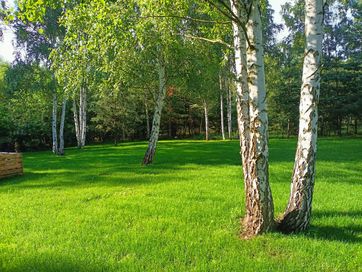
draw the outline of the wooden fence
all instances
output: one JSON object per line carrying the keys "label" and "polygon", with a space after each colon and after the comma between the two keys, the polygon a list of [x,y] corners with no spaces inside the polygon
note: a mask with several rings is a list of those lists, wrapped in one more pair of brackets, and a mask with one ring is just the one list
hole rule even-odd
{"label": "wooden fence", "polygon": [[23,170],[22,155],[19,153],[1,153],[0,151],[0,179],[3,178],[19,175],[23,175]]}

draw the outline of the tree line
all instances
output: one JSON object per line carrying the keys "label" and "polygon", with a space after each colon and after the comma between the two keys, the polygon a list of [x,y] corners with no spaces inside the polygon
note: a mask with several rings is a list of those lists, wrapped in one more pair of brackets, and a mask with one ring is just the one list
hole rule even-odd
{"label": "tree line", "polygon": [[[4,6],[1,13],[3,20],[15,31],[17,54],[13,64],[2,63],[0,74],[2,97],[0,107],[2,117],[0,143],[3,150],[20,149],[45,149],[56,145],[52,140],[57,134],[56,141],[62,154],[63,145],[84,145],[85,141],[94,142],[148,139],[151,131],[156,96],[157,76],[151,55],[158,48],[141,48],[127,43],[135,37],[125,37],[121,30],[130,29],[137,23],[139,35],[143,42],[158,43],[156,36],[141,32],[154,28],[155,33],[162,31],[161,24],[169,33],[169,37],[163,41],[173,50],[167,69],[169,76],[165,98],[165,108],[160,123],[160,133],[163,138],[203,137],[212,138],[232,138],[237,136],[236,91],[235,63],[232,58],[230,19],[219,13],[215,7],[194,1],[193,6],[181,2],[177,14],[165,8],[140,17],[134,9],[127,19],[133,18],[134,22],[125,22],[117,29],[107,29],[107,25],[119,23],[114,17],[117,10],[122,8],[113,3],[103,3],[103,7],[90,2],[83,5],[77,2],[45,1],[40,8],[33,5],[31,1],[19,1],[18,9],[12,10]],[[320,118],[319,134],[325,136],[358,135],[361,116],[361,51],[359,42],[360,34],[360,5],[356,2],[334,1],[325,6],[325,34],[323,44],[322,91],[319,104]],[[276,41],[276,36],[281,27],[273,22],[273,11],[267,1],[262,3],[262,14],[266,69],[266,81],[268,93],[269,131],[271,135],[289,137],[298,134],[298,105],[304,41],[303,10],[303,0],[283,5],[282,12],[288,34],[282,41]],[[115,54],[112,43],[124,48],[129,47],[121,56]],[[95,16],[89,15],[78,18],[78,12],[99,14]],[[59,128],[65,127],[64,133],[55,132],[55,122]],[[88,29],[84,26],[98,24],[98,29]],[[100,20],[100,11],[108,13],[107,17]],[[57,70],[57,57],[62,68]],[[43,14],[32,14],[37,10]],[[53,124],[49,120],[53,114]]]}

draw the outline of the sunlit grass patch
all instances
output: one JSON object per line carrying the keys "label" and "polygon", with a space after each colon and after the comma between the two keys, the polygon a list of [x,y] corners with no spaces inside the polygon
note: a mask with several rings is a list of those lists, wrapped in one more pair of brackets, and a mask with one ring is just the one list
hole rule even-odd
{"label": "sunlit grass patch", "polygon": [[[48,152],[24,153],[25,167],[25,176],[0,181],[0,271],[358,271],[362,262],[361,250],[362,240],[362,143],[361,139],[335,140],[322,139],[319,144],[316,187],[313,208],[313,219],[311,229],[303,234],[289,235],[272,233],[246,241],[239,239],[240,219],[244,213],[244,197],[238,141],[160,141],[154,165],[145,167],[140,165],[147,143],[138,142],[114,146],[110,145],[88,146],[84,150],[66,149],[66,157],[55,157]],[[283,212],[288,198],[296,141],[272,139],[270,145],[270,178],[277,215]]]}

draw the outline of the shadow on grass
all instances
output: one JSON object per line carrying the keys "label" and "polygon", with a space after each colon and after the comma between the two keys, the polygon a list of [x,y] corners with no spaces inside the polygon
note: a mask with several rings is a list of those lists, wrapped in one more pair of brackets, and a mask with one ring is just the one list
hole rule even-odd
{"label": "shadow on grass", "polygon": [[45,272],[51,271],[53,272],[76,271],[85,271],[90,272],[103,271],[107,270],[103,267],[95,267],[89,264],[89,263],[77,261],[73,261],[67,258],[55,255],[49,254],[46,255],[42,254],[43,255],[34,256],[34,258],[21,258],[15,261],[17,263],[13,263],[12,266],[3,271],[14,272],[26,272],[30,271]]}
{"label": "shadow on grass", "polygon": [[336,241],[348,243],[362,243],[362,238],[358,236],[362,235],[362,226],[358,225],[348,225],[343,227],[333,226],[320,226],[312,225],[306,234],[306,236],[322,240]]}
{"label": "shadow on grass", "polygon": [[[336,241],[346,243],[362,243],[362,225],[354,223],[349,223],[345,222],[344,226],[332,225],[324,226],[316,225],[312,224],[308,230],[302,233],[298,234],[289,234],[291,235],[302,236],[320,240]],[[345,217],[346,221],[351,221],[362,216],[362,211],[315,211],[312,215],[312,219],[318,219],[328,217]]]}
{"label": "shadow on grass", "polygon": [[[108,145],[87,147],[81,150],[74,148],[67,149],[65,157],[57,157],[48,152],[24,153],[25,176],[0,181],[0,187],[16,185],[17,189],[24,188],[30,188],[86,186],[91,186],[96,183],[115,186],[120,185],[128,185],[151,184],[174,181],[174,175],[178,173],[178,181],[192,182],[192,178],[186,173],[191,170],[208,167],[237,167],[241,173],[238,141],[160,141],[154,164],[146,167],[141,167],[141,161],[147,146],[146,142],[123,143],[117,146]],[[318,156],[318,162],[327,161],[343,162],[362,161],[361,154],[356,150],[361,149],[359,141],[350,140],[348,145],[344,145],[342,141],[322,141]],[[355,170],[348,166],[342,167],[328,167],[328,171],[318,171],[318,178],[323,178],[332,183],[340,182],[359,185],[358,179],[360,167],[356,164]],[[296,140],[271,140],[270,159],[272,165],[282,162],[289,162],[292,166]],[[285,178],[280,178],[278,182],[290,182],[289,172]],[[287,173],[278,173],[284,175]]]}

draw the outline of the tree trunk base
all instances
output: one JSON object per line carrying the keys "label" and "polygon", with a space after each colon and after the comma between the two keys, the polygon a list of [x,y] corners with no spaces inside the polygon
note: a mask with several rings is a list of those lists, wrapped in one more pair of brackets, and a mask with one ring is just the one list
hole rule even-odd
{"label": "tree trunk base", "polygon": [[284,233],[294,233],[301,232],[307,230],[310,224],[310,212],[305,211],[301,210],[293,210],[291,211],[287,211],[279,221],[278,220],[277,226],[277,230],[278,230]]}
{"label": "tree trunk base", "polygon": [[240,238],[245,239],[250,239],[254,237],[264,233],[269,232],[275,229],[275,223],[274,221],[271,225],[270,223],[265,223],[260,219],[248,216],[246,216],[240,220],[242,228],[242,230],[240,234]]}
{"label": "tree trunk base", "polygon": [[155,152],[155,150],[156,149],[148,148],[146,152],[143,160],[142,165],[147,165],[152,164]]}

